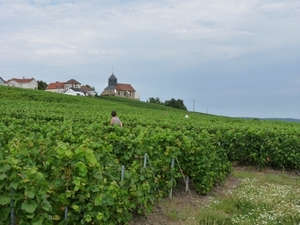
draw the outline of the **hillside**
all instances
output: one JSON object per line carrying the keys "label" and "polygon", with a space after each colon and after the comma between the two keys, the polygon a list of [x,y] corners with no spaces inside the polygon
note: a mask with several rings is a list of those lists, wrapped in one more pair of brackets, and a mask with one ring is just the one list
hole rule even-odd
{"label": "hillside", "polygon": [[[231,118],[191,112],[189,118],[185,119],[185,111],[159,105],[114,97],[96,97],[71,96],[42,91],[5,87],[0,87],[0,201],[3,209],[0,213],[0,222],[8,223],[13,205],[14,218],[24,224],[62,224],[65,220],[72,224],[112,224],[126,223],[131,220],[133,214],[143,215],[152,210],[153,206],[159,199],[172,195],[172,191],[183,177],[190,180],[190,188],[199,194],[205,195],[211,192],[215,186],[222,185],[232,170],[232,161],[261,168],[270,167],[291,170],[300,170],[300,124],[277,121]],[[111,110],[116,110],[123,123],[123,127],[109,125]]]}
{"label": "hillside", "polygon": [[[94,97],[72,96],[59,94],[55,93],[26,89],[8,87],[4,86],[0,86],[0,94],[1,100],[22,101],[35,102],[39,102],[38,104],[43,104],[47,105],[47,103],[62,105],[63,104],[77,104],[81,106],[86,105],[85,111],[93,111],[91,110],[100,111],[106,111],[108,118],[110,115],[110,111],[114,109],[118,111],[121,109],[120,116],[124,116],[128,111],[128,107],[130,107],[130,114],[138,114],[142,112],[148,112],[149,110],[162,113],[163,112],[174,113],[174,115],[182,115],[184,118],[185,111],[168,107],[162,105],[149,103],[145,102],[122,98],[110,96],[100,96],[93,98]],[[204,114],[195,112],[191,112],[192,115],[198,118],[203,116],[206,118],[213,116],[213,115]],[[122,108],[123,106],[125,106],[123,111]]]}

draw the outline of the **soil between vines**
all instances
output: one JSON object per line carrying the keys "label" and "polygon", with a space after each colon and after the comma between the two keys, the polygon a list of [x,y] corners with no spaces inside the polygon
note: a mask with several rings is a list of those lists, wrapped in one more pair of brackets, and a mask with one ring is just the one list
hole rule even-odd
{"label": "soil between vines", "polygon": [[[177,187],[173,190],[173,194],[172,198],[167,198],[163,199],[160,203],[156,204],[151,213],[145,216],[137,216],[133,218],[129,225],[182,225],[186,224],[184,216],[192,218],[195,211],[204,206],[208,204],[211,200],[212,196],[219,195],[217,196],[223,195],[224,191],[228,191],[235,188],[240,182],[239,179],[231,175],[229,175],[224,184],[221,186],[214,187],[210,193],[206,195],[200,195],[196,192],[194,190],[190,190],[190,193],[185,191],[185,185],[183,182],[177,185]],[[174,217],[182,217],[183,220],[177,219],[172,219],[170,215],[174,215]],[[164,206],[172,205],[173,206],[170,208]],[[182,213],[182,210],[188,210],[188,211]],[[179,215],[183,213],[185,215]]]}
{"label": "soil between vines", "polygon": [[[186,221],[189,219],[193,219],[192,217],[199,208],[207,206],[212,199],[213,196],[221,196],[225,193],[232,190],[237,187],[242,180],[230,174],[223,185],[215,187],[213,189],[209,194],[205,195],[200,195],[192,189],[190,193],[185,191],[185,186],[184,182],[177,184],[176,188],[173,192],[173,197],[164,199],[159,203],[154,206],[152,213],[145,216],[136,216],[130,221],[129,225],[186,225]],[[234,165],[232,170],[235,171],[258,172],[258,170],[254,168],[244,166]],[[274,174],[278,174],[282,173],[282,171],[270,169],[265,169],[259,173]],[[300,176],[300,171],[288,172],[286,171],[284,172],[292,176]],[[192,222],[188,224],[197,224]],[[171,206],[170,208],[165,206]]]}

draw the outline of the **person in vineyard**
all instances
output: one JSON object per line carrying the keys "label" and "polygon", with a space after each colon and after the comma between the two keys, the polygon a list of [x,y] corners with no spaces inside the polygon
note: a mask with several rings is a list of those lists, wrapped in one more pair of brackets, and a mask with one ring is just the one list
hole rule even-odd
{"label": "person in vineyard", "polygon": [[111,117],[110,124],[113,125],[120,125],[118,126],[123,127],[123,125],[121,121],[117,116],[117,115],[116,111],[112,111],[111,113],[112,119]]}

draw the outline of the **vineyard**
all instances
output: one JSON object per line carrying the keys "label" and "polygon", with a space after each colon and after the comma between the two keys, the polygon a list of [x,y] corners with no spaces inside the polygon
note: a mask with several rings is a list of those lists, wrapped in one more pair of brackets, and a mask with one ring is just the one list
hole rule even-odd
{"label": "vineyard", "polygon": [[[150,211],[157,200],[170,195],[177,182],[189,176],[191,187],[201,194],[208,194],[215,185],[221,185],[231,171],[231,161],[258,166],[296,170],[300,170],[300,123],[294,123],[248,119],[238,119],[191,112],[188,119],[184,118],[184,111],[159,105],[114,97],[91,97],[70,96],[53,93],[0,86],[0,208],[0,224],[30,224],[34,225],[55,224],[100,224],[111,225],[128,223],[134,214],[143,214]],[[109,125],[111,110],[116,110],[124,126],[120,127]]]}

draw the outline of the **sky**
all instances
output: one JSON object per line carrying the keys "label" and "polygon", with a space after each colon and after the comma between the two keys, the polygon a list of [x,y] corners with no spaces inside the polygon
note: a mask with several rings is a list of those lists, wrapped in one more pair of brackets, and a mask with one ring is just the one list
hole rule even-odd
{"label": "sky", "polygon": [[93,86],[99,94],[108,86],[108,78],[113,72],[119,83],[131,84],[140,96],[141,101],[146,101],[151,97],[158,98],[163,102],[172,98],[183,100],[187,110],[232,117],[275,118],[300,118],[300,0],[114,0],[0,0],[0,76],[5,80],[13,78],[34,78],[48,83],[72,79]]}

